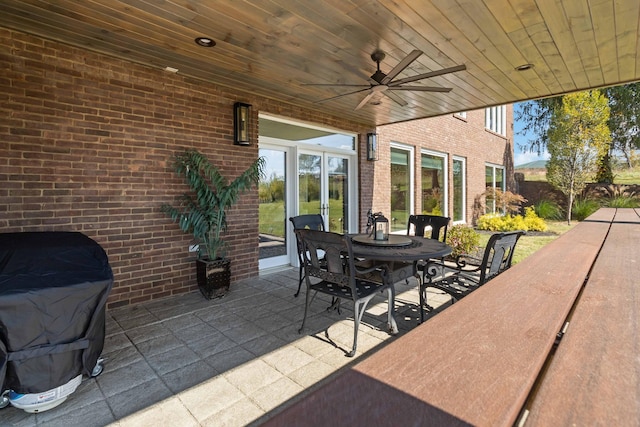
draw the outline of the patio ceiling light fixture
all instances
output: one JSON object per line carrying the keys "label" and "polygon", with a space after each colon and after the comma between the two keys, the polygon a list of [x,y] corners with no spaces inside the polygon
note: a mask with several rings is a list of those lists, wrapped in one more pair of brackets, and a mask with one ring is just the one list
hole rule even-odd
{"label": "patio ceiling light fixture", "polygon": [[377,136],[379,136],[375,133],[368,133],[367,136],[367,160],[370,161],[378,161]]}
{"label": "patio ceiling light fixture", "polygon": [[528,64],[523,64],[516,67],[515,68],[516,71],[524,71],[532,69],[534,66],[533,64],[527,63]]}
{"label": "patio ceiling light fixture", "polygon": [[245,146],[250,145],[250,122],[251,124],[250,116],[251,110],[250,112],[251,105],[237,101],[234,105],[234,145],[241,145]]}
{"label": "patio ceiling light fixture", "polygon": [[216,43],[213,39],[206,37],[198,37],[194,40],[196,44],[202,47],[213,47],[217,44]]}

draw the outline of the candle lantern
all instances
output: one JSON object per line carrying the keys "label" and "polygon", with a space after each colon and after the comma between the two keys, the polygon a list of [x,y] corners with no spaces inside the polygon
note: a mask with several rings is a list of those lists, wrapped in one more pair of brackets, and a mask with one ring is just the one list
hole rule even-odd
{"label": "candle lantern", "polygon": [[389,220],[381,214],[375,215],[373,220],[374,240],[389,240]]}

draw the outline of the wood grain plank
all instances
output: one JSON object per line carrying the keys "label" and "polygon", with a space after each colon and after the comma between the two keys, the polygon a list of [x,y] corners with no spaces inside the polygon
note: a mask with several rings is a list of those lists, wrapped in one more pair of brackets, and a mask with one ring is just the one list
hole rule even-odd
{"label": "wood grain plank", "polygon": [[578,48],[574,40],[570,25],[566,17],[561,3],[554,0],[541,0],[536,3],[545,24],[545,30],[549,31],[554,50],[558,51],[563,61],[562,67],[558,66],[559,70],[565,72],[571,79],[573,88],[563,85],[564,90],[576,90],[589,87],[589,79],[578,54]]}
{"label": "wood grain plank", "polygon": [[567,2],[562,4],[569,26],[570,31],[578,50],[578,57],[581,58],[581,64],[586,73],[589,80],[589,86],[594,87],[598,87],[604,84],[604,79],[602,71],[595,38],[593,17],[587,0]]}
{"label": "wood grain plank", "polygon": [[[475,39],[475,43],[479,48],[488,52],[493,52],[492,58],[495,68],[501,70],[504,75],[502,83],[511,84],[526,91],[533,91],[530,81],[521,73],[515,72],[515,67],[525,62],[519,50],[507,35],[503,26],[503,21],[498,19],[484,3],[472,0],[458,0],[459,6],[464,13],[464,19],[469,22],[474,22],[475,26],[467,25],[465,32],[470,39]],[[501,9],[505,12],[509,7],[503,5]],[[509,89],[512,93],[514,89]],[[506,19],[505,23],[510,22]]]}
{"label": "wood grain plank", "polygon": [[[504,1],[500,0],[485,0],[487,7],[504,28],[505,32],[512,42],[518,49],[522,56],[522,62],[515,65],[519,65],[529,63],[534,65],[534,68],[523,73],[524,76],[530,80],[530,84],[541,97],[546,93],[557,93],[561,92],[561,86],[550,69],[545,59],[541,54],[537,46],[525,27],[513,5],[514,0],[505,5]],[[530,8],[530,14],[538,14],[537,8]]]}
{"label": "wood grain plank", "polygon": [[633,80],[640,65],[640,55],[637,55],[638,47],[638,32],[640,16],[640,2],[632,2],[620,0],[614,1],[616,33],[616,48],[618,59],[618,69],[620,80],[625,82]]}
{"label": "wood grain plank", "polygon": [[[446,17],[426,2],[422,2],[419,6],[412,2],[398,1],[389,3],[385,6],[411,28],[425,28],[423,32],[406,36],[412,39],[425,39],[417,44],[428,58],[441,56],[444,49],[455,64],[463,63],[473,72],[463,76],[452,74],[445,78],[462,91],[457,90],[455,96],[471,102],[475,99],[479,99],[487,103],[497,103],[504,95],[499,93],[500,89],[498,84],[484,72],[485,67],[481,64],[489,64],[480,52],[465,39],[460,37],[460,30],[447,21]],[[434,67],[426,58],[420,61],[426,61],[428,70]],[[443,33],[437,26],[446,27],[449,33]],[[464,47],[469,47],[470,51],[463,53]],[[479,85],[483,90],[476,90]]]}
{"label": "wood grain plank", "polygon": [[593,0],[590,4],[590,10],[593,23],[593,32],[598,60],[598,65],[602,74],[603,83],[619,81],[620,78],[619,73],[620,65],[618,61],[617,41],[616,40],[617,35],[614,4],[609,0]]}
{"label": "wood grain plank", "polygon": [[638,322],[640,315],[640,289],[638,285],[638,274],[640,270],[640,217],[631,209],[622,209],[617,212],[608,237],[594,266],[593,270],[568,327],[533,403],[527,424],[532,426],[563,425],[636,425],[640,419],[640,330]]}
{"label": "wood grain plank", "polygon": [[575,87],[573,80],[559,51],[551,35],[542,15],[536,4],[534,4],[527,0],[510,0],[510,3],[524,27],[527,34],[533,43],[540,56],[545,64],[544,69],[549,71],[541,76],[550,88],[556,87],[555,82],[560,86],[560,90],[556,90],[551,93],[558,94]]}

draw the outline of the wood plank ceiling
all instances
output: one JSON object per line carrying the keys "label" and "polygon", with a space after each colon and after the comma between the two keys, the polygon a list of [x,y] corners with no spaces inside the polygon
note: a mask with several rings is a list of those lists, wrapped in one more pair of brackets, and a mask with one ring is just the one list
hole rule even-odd
{"label": "wood plank ceiling", "polygon": [[[640,80],[639,30],[640,0],[317,0],[259,0],[255,1],[155,0],[3,0],[0,6],[0,25],[161,69],[173,66],[181,74],[369,124],[385,124],[502,104]],[[415,49],[424,52],[395,78],[395,80],[465,64],[466,70],[412,82],[406,85],[452,88],[451,92],[377,90],[360,109],[355,109],[367,94],[376,65],[370,54],[380,48],[386,55],[379,68],[386,74]],[[365,85],[365,91],[322,102],[317,102],[361,88],[353,87],[310,86],[306,84],[344,84]],[[217,44],[211,48],[197,46],[193,39],[201,36],[213,39]],[[530,70],[516,71],[518,65],[533,64]],[[392,100],[386,93],[406,102],[405,107]]]}

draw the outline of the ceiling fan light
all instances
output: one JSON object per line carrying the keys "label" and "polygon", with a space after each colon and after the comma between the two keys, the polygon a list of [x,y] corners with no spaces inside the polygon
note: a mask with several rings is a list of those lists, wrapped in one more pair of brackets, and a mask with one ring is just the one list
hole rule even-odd
{"label": "ceiling fan light", "polygon": [[194,40],[196,44],[202,47],[212,47],[216,45],[216,43],[213,39],[206,37],[198,37]]}

